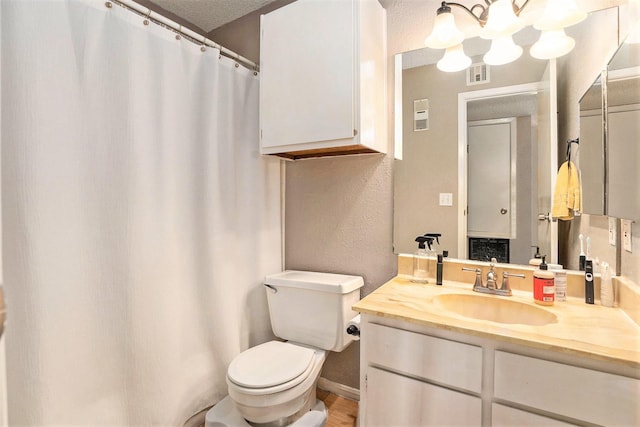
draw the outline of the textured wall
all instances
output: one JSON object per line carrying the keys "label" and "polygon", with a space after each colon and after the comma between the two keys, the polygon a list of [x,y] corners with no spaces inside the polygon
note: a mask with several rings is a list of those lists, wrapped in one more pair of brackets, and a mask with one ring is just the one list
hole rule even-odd
{"label": "textured wall", "polygon": [[[392,159],[383,155],[367,155],[335,158],[316,159],[287,163],[286,176],[285,239],[285,266],[289,269],[336,272],[363,276],[365,281],[364,296],[394,276],[396,272],[396,261],[392,249]],[[357,388],[359,379],[357,343],[341,354],[332,353],[326,363],[323,372],[323,377],[336,382]]]}

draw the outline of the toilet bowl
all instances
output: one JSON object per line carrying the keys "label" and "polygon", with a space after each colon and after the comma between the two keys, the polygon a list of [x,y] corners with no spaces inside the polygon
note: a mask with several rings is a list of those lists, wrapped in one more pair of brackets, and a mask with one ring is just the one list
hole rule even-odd
{"label": "toilet bowl", "polygon": [[206,416],[206,427],[243,426],[275,427],[290,426],[321,427],[326,421],[326,410],[318,410],[325,405],[316,400],[316,387],[327,351],[340,352],[354,340],[346,331],[347,324],[356,314],[351,308],[358,300],[363,281],[361,277],[336,274],[295,271],[286,271],[266,277],[265,287],[273,333],[284,341],[270,341],[248,349],[237,356],[228,367],[226,379],[229,395],[209,411]]}
{"label": "toilet bowl", "polygon": [[229,395],[244,418],[253,423],[262,424],[273,422],[277,425],[287,425],[312,408],[315,404],[315,389],[326,355],[325,351],[300,344],[288,342],[271,341],[252,348],[242,353],[231,362],[227,374],[227,382]]}
{"label": "toilet bowl", "polygon": [[[252,427],[240,414],[231,398],[227,396],[208,411],[205,417],[205,427]],[[328,412],[326,407],[323,402],[318,400],[315,406],[300,418],[287,427],[325,427],[328,416]]]}

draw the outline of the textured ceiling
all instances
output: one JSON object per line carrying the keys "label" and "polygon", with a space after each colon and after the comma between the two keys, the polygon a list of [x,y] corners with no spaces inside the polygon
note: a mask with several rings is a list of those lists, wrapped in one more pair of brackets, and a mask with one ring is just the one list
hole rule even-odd
{"label": "textured ceiling", "polygon": [[189,22],[195,25],[207,33],[223,25],[258,9],[259,9],[275,0],[151,0],[151,2]]}
{"label": "textured ceiling", "polygon": [[[218,28],[223,25],[261,8],[277,0],[138,0],[142,5],[156,5],[160,8],[189,23],[193,24],[206,33]],[[387,10],[388,24],[390,28],[396,28],[399,33],[406,31],[406,35],[396,34],[393,36],[408,39],[417,37],[415,41],[403,43],[408,46],[422,47],[424,38],[432,26],[433,18],[441,0],[379,0],[383,7]],[[478,36],[479,27],[473,19],[460,10],[456,10],[456,23],[470,37]],[[543,10],[546,0],[529,0],[521,16],[526,22],[531,23]],[[587,11],[597,10],[621,4],[628,0],[579,0],[580,6]],[[468,7],[476,3],[484,3],[480,0],[457,0]],[[419,36],[412,35],[417,27],[421,29]],[[525,0],[516,0],[516,4],[523,4]],[[147,6],[155,10],[154,6]]]}

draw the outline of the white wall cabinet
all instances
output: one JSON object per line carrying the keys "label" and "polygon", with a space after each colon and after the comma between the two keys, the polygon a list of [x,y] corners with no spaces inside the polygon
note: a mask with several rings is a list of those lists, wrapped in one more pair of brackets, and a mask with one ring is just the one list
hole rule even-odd
{"label": "white wall cabinet", "polygon": [[262,154],[274,154],[291,159],[357,153],[385,153],[387,148],[386,91],[386,13],[377,0],[299,0],[261,17],[260,100],[260,149]]}
{"label": "white wall cabinet", "polygon": [[611,365],[601,361],[588,360],[524,346],[371,315],[363,314],[361,326],[361,382],[359,426],[403,425],[438,426],[444,425],[521,426],[549,426],[592,425],[623,426],[640,425],[640,371],[626,366]]}

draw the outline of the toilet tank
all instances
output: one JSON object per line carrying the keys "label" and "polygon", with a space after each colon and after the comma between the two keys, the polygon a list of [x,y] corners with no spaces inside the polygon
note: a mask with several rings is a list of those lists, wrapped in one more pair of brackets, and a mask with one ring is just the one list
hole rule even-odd
{"label": "toilet tank", "polygon": [[350,308],[360,300],[360,289],[363,285],[363,277],[337,274],[290,270],[265,277],[265,285],[273,333],[280,338],[326,350],[340,352],[352,342],[354,338],[346,333],[347,324],[357,313]]}

